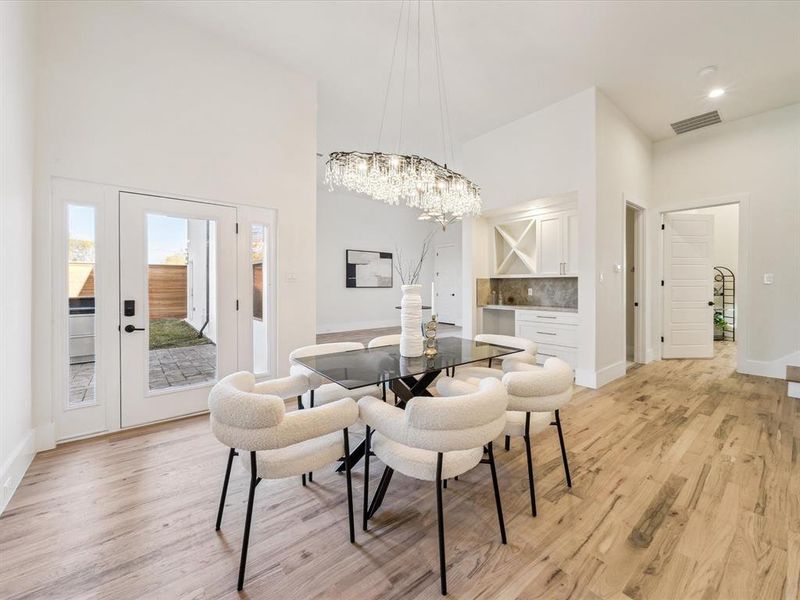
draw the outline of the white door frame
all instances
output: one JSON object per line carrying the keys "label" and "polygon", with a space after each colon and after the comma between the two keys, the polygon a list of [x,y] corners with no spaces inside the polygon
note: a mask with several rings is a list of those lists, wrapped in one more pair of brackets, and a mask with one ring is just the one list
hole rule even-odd
{"label": "white door frame", "polygon": [[[622,208],[623,237],[622,246],[622,256],[625,257],[627,248],[626,230],[627,208],[632,208],[636,213],[634,228],[635,232],[634,263],[636,269],[634,273],[634,301],[638,303],[638,310],[634,310],[634,363],[647,363],[646,350],[646,316],[647,312],[646,293],[647,288],[646,273],[646,209],[632,200],[623,197]],[[623,280],[621,305],[625,308],[627,297],[627,275]],[[623,352],[622,356],[627,358],[627,314],[623,320],[626,325],[626,334],[622,339]]]}
{"label": "white door frame", "polygon": [[[51,266],[51,279],[53,283],[51,303],[52,343],[48,366],[52,374],[52,412],[55,425],[55,441],[78,439],[118,429],[120,420],[119,351],[117,326],[119,321],[118,277],[119,269],[118,219],[116,193],[112,187],[52,176],[51,181],[52,230],[53,251]],[[95,404],[70,407],[68,403],[69,393],[69,340],[67,243],[69,234],[67,216],[67,205],[90,206],[95,209],[95,291],[96,298],[95,319]]]}
{"label": "white door frame", "polygon": [[[657,226],[658,230],[658,272],[664,276],[664,237],[661,228],[666,213],[678,212],[734,204],[739,205],[738,256],[738,270],[737,280],[745,284],[737,286],[736,342],[737,346],[737,372],[748,372],[745,367],[749,353],[749,290],[745,282],[750,281],[749,275],[750,233],[751,220],[750,213],[750,193],[740,193],[730,195],[706,198],[695,201],[678,202],[659,209]],[[657,309],[654,320],[657,325],[657,336],[664,336],[664,290],[659,286]],[[658,359],[662,359],[662,346],[659,341],[656,354]]]}
{"label": "white door frame", "polygon": [[253,306],[251,246],[251,225],[264,225],[267,229],[267,238],[265,242],[266,257],[264,297],[269,299],[269,304],[262,317],[266,327],[268,344],[267,363],[267,371],[262,373],[254,373],[258,381],[277,377],[277,295],[276,291],[277,249],[277,211],[273,209],[247,206],[238,206],[238,280],[239,300],[238,323],[238,345],[239,369],[253,371]]}
{"label": "white door frame", "polygon": [[[247,206],[128,186],[101,183],[56,176],[52,176],[50,190],[51,221],[49,230],[53,242],[50,265],[53,293],[50,299],[50,315],[52,326],[52,342],[45,367],[51,374],[49,399],[55,430],[47,441],[48,445],[105,434],[121,430],[119,335],[117,329],[119,322],[119,238],[118,199],[120,193],[136,193],[243,209]],[[84,408],[76,409],[65,420],[63,416],[68,397],[69,380],[68,359],[68,337],[66,261],[68,232],[66,228],[66,207],[69,203],[100,206],[102,210],[97,212],[96,239],[98,260],[105,258],[108,262],[105,277],[97,264],[97,277],[102,288],[97,293],[104,293],[113,305],[109,318],[113,323],[102,328],[106,330],[98,343],[113,350],[103,354],[106,360],[102,373],[98,372],[96,394],[104,393],[105,420],[82,422],[76,418]],[[250,207],[274,212],[275,218],[272,238],[274,283],[272,291],[273,310],[277,310],[277,280],[274,276],[277,265],[277,210],[263,207]],[[275,311],[273,323],[273,356],[277,351],[277,320]],[[104,211],[103,223],[99,222],[99,213]],[[113,285],[113,289],[106,289],[104,283]],[[105,251],[100,248],[100,243],[105,243]],[[278,371],[273,370],[272,378]]]}

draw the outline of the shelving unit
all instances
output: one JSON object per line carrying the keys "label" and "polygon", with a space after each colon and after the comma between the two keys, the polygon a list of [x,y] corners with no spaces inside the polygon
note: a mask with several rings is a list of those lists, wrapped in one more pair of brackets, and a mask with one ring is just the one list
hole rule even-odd
{"label": "shelving unit", "polygon": [[715,325],[714,332],[714,339],[721,341],[735,341],[735,323],[736,319],[735,298],[735,275],[729,268],[717,265],[714,269],[714,309],[715,317],[718,313],[725,319],[726,325],[719,331]]}

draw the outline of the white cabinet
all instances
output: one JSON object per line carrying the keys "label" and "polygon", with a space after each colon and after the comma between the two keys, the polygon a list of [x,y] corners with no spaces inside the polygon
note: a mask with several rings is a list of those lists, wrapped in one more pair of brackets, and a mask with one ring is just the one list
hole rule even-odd
{"label": "white cabinet", "polygon": [[503,219],[492,222],[493,276],[501,277],[540,276],[544,277],[561,276],[577,276],[578,229],[577,210],[572,208],[550,207],[545,210],[537,210],[520,215],[508,216]]}
{"label": "white cabinet", "polygon": [[537,231],[538,253],[537,275],[577,275],[577,211],[571,210],[543,216],[537,220],[538,227]]}
{"label": "white cabinet", "polygon": [[536,342],[538,347],[537,361],[541,364],[551,357],[557,357],[567,362],[574,369],[577,363],[578,329],[578,317],[576,313],[534,310],[515,310],[515,335]]}
{"label": "white cabinet", "polygon": [[561,222],[562,230],[562,252],[563,272],[565,275],[578,276],[578,217],[576,209],[563,213]]}

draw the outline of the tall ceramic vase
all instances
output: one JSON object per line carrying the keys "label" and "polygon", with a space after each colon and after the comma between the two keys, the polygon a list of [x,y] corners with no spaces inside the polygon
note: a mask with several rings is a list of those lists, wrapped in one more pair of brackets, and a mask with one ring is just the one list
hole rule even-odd
{"label": "tall ceramic vase", "polygon": [[420,357],[423,353],[423,339],[421,331],[422,313],[421,284],[401,285],[403,296],[401,302],[401,327],[400,352],[403,357]]}

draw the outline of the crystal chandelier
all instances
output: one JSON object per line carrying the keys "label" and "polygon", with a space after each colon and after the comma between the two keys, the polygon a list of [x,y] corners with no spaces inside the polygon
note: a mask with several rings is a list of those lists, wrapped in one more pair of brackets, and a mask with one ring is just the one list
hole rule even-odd
{"label": "crystal chandelier", "polygon": [[[377,200],[396,205],[402,200],[407,206],[420,210],[419,220],[434,220],[444,228],[449,224],[465,216],[481,214],[480,188],[464,176],[426,157],[396,153],[347,151],[331,152],[326,165],[325,180],[333,191],[334,186],[341,186],[354,192],[366,194]],[[431,0],[433,36],[443,152],[446,161],[448,133],[450,141],[450,154],[452,158],[452,140],[444,81],[435,6]],[[406,31],[411,27],[411,3],[402,0],[378,138],[377,148],[380,149],[385,118],[403,16],[406,12]],[[404,60],[398,147],[402,138],[402,130],[407,60]],[[419,59],[421,8],[417,2],[417,54]],[[405,54],[407,59],[409,36],[407,32]]]}

